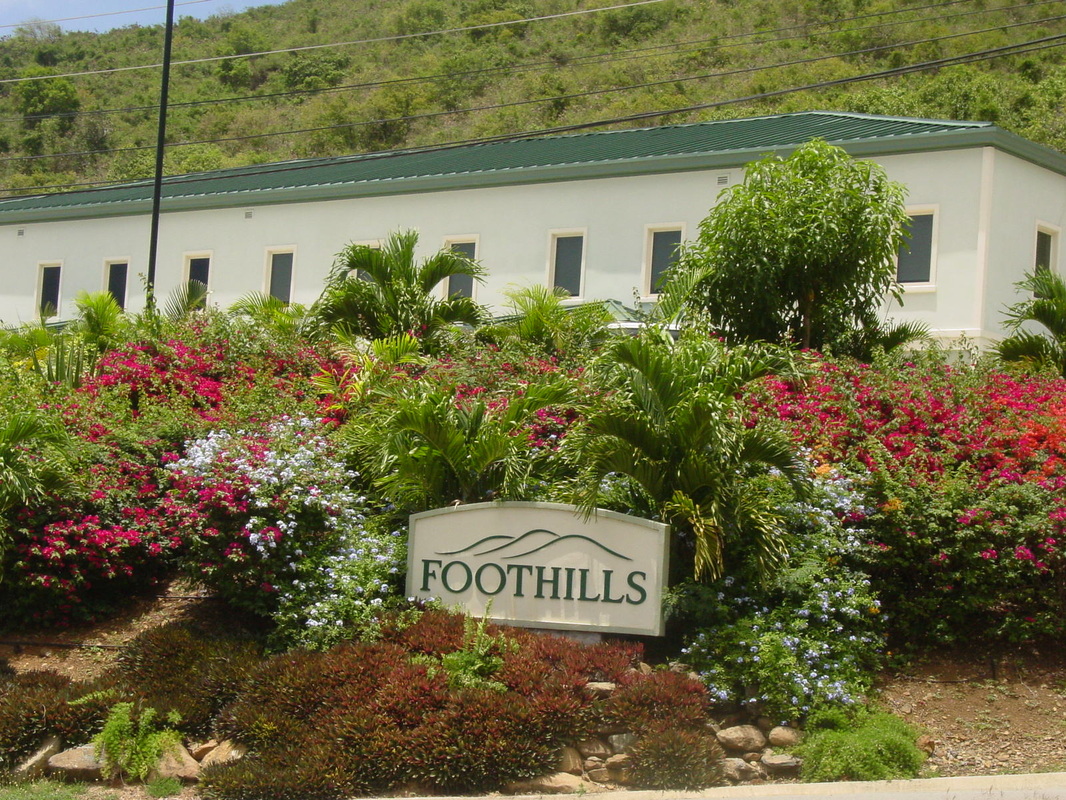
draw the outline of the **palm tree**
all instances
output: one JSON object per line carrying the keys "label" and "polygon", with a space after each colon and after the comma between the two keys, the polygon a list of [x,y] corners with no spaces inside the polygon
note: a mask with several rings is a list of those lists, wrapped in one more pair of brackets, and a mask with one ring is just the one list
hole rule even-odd
{"label": "palm tree", "polygon": [[613,391],[606,404],[589,416],[585,427],[572,440],[581,469],[578,502],[590,514],[611,486],[620,489],[630,509],[668,521],[673,528],[675,557],[691,563],[693,575],[713,579],[722,574],[727,544],[743,538],[751,544],[757,568],[766,573],[785,556],[783,523],[764,490],[753,487],[753,480],[773,467],[785,475],[799,494],[804,490],[804,471],[783,433],[745,425],[735,396],[747,382],[790,365],[786,357],[753,347],[729,349],[705,336],[688,334],[675,344],[664,331],[652,329],[635,338],[616,341],[605,352],[600,367],[606,369],[606,385]]}
{"label": "palm tree", "polygon": [[260,292],[253,292],[240,297],[228,310],[230,314],[246,316],[261,328],[270,331],[276,336],[288,339],[305,337],[310,331],[310,316],[307,308],[301,304],[287,302],[268,294]]}
{"label": "palm tree", "polygon": [[[1063,278],[1047,269],[1037,269],[1015,285],[1020,290],[1032,294],[1032,297],[1010,306],[1006,313],[1006,325],[1012,334],[996,346],[995,351],[1003,361],[1028,363],[1041,368],[1053,368],[1061,377],[1066,378],[1066,283]],[[1047,331],[1042,335],[1022,328],[1029,322],[1038,323]]]}
{"label": "palm tree", "polygon": [[561,287],[533,286],[510,289],[504,292],[512,312],[489,328],[479,331],[479,335],[500,339],[508,338],[529,344],[548,356],[586,352],[600,345],[610,332],[608,327],[613,317],[602,303],[583,303],[579,305],[563,305],[570,294]]}
{"label": "palm tree", "polygon": [[[395,405],[386,411],[384,419],[372,413],[359,418],[348,427],[357,451],[363,455],[364,469],[373,477],[378,488],[398,506],[407,510],[420,510],[450,503],[463,503],[499,499],[528,499],[534,490],[534,477],[542,460],[520,433],[538,409],[573,401],[572,387],[565,380],[528,385],[522,393],[508,398],[507,404],[491,404],[480,398],[459,403],[451,391],[439,389],[424,390],[395,398]],[[387,401],[377,407],[388,408]]]}
{"label": "palm tree", "polygon": [[327,279],[325,290],[311,311],[322,325],[370,339],[386,338],[409,332],[422,341],[427,352],[439,347],[441,334],[447,327],[461,323],[476,325],[483,319],[483,310],[471,298],[458,295],[440,297],[437,287],[451,276],[466,275],[480,281],[485,271],[481,266],[458,252],[443,250],[418,263],[414,257],[419,234],[413,231],[392,233],[381,248],[353,243],[340,252]]}
{"label": "palm tree", "polygon": [[69,441],[62,428],[36,412],[16,412],[0,423],[0,582],[3,577],[4,552],[10,543],[7,514],[47,491],[64,485],[65,444]]}

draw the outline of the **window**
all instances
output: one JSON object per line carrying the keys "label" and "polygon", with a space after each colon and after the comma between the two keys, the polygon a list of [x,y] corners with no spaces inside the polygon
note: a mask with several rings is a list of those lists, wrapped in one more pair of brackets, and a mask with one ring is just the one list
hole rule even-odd
{"label": "window", "polygon": [[[464,297],[472,298],[474,294],[474,277],[467,275],[453,275],[448,278],[446,288],[446,296],[450,297],[457,295]],[[468,241],[451,241],[446,243],[450,250],[460,254],[471,260],[476,260],[477,244],[476,240]]]}
{"label": "window", "polygon": [[1038,228],[1036,235],[1036,244],[1034,264],[1035,270],[1052,270],[1056,256],[1056,244],[1057,237],[1054,231],[1044,228]]}
{"label": "window", "polygon": [[552,240],[551,275],[551,285],[566,290],[572,297],[580,297],[582,289],[582,276],[584,257],[584,234],[554,234]]}
{"label": "window", "polygon": [[294,259],[294,251],[282,251],[280,252],[270,252],[269,260],[268,291],[269,295],[287,304],[291,299],[292,279]]}
{"label": "window", "polygon": [[679,249],[683,236],[683,229],[679,226],[675,228],[649,228],[646,244],[644,276],[645,274],[644,295],[651,295],[658,294],[661,288],[661,282],[666,271],[676,263]]}
{"label": "window", "polygon": [[49,317],[57,315],[60,307],[60,283],[62,266],[58,264],[45,264],[40,266],[39,299],[38,308],[42,316]]}
{"label": "window", "polygon": [[935,258],[935,213],[911,213],[909,228],[910,238],[901,246],[897,256],[897,280],[904,284],[931,284],[933,280],[933,269]]}
{"label": "window", "polygon": [[106,290],[114,299],[121,309],[125,309],[126,305],[128,266],[128,262],[120,261],[106,263]]}
{"label": "window", "polygon": [[188,257],[187,266],[187,281],[198,281],[206,286],[209,285],[210,260],[209,256]]}

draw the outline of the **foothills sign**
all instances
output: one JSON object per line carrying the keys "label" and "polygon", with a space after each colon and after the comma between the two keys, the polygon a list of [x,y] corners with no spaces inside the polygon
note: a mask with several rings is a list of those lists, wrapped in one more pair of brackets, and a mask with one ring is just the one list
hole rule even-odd
{"label": "foothills sign", "polygon": [[554,629],[628,633],[658,636],[663,634],[662,597],[668,571],[668,525],[600,509],[587,517],[575,506],[525,502],[501,502],[454,506],[415,514],[410,519],[407,592],[411,596],[464,606],[469,613],[520,626]]}

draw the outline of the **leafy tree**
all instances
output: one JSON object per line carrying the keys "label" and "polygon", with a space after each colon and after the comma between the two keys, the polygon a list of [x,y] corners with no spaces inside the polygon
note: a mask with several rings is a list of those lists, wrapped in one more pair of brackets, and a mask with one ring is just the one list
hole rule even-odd
{"label": "leafy tree", "polygon": [[[1066,379],[1066,283],[1061,276],[1046,269],[1037,269],[1015,285],[1020,291],[1033,294],[1030,298],[1017,303],[1009,307],[1006,314],[1006,325],[1012,334],[995,346],[996,353],[1005,361],[1027,363],[1043,368],[1052,368]],[[1045,334],[1035,333],[1024,328],[1027,323],[1037,323],[1045,329]]]}
{"label": "leafy tree", "polygon": [[18,113],[22,114],[24,127],[29,130],[35,129],[45,118],[56,117],[60,134],[66,134],[72,129],[74,122],[74,114],[80,107],[80,100],[73,82],[66,78],[49,78],[53,71],[42,67],[32,67],[23,71],[20,76],[23,80],[17,83],[14,91]]}
{"label": "leafy tree", "polygon": [[409,332],[419,338],[429,353],[440,347],[444,333],[450,326],[463,323],[475,326],[483,319],[483,310],[470,298],[457,295],[443,298],[438,287],[452,275],[468,275],[480,281],[484,271],[479,264],[452,250],[442,250],[419,263],[414,256],[419,234],[413,231],[392,233],[381,248],[353,243],[340,252],[327,279],[325,290],[311,310],[321,325],[338,328],[343,333],[378,339]]}
{"label": "leafy tree", "polygon": [[888,179],[882,167],[870,161],[854,161],[844,150],[817,139],[798,148],[787,160],[774,156],[747,165],[744,182],[724,191],[722,199],[701,223],[698,241],[684,252],[673,280],[666,286],[666,311],[683,309],[702,316],[729,341],[789,342],[820,349],[853,329],[874,326],[886,292],[901,298],[895,279],[895,256],[904,240],[907,221],[903,186]]}
{"label": "leafy tree", "polygon": [[697,578],[717,579],[722,573],[730,541],[748,540],[760,571],[770,571],[785,555],[785,533],[781,518],[764,488],[755,486],[755,479],[772,467],[781,471],[798,491],[803,489],[802,468],[783,433],[745,425],[736,396],[745,383],[788,366],[785,357],[753,348],[728,349],[720,343],[691,331],[675,344],[666,332],[656,330],[614,342],[605,350],[597,368],[606,371],[606,386],[613,390],[604,404],[590,414],[580,433],[571,434],[580,470],[578,502],[590,512],[614,491],[621,507],[671,523],[674,535],[675,568],[690,569]]}

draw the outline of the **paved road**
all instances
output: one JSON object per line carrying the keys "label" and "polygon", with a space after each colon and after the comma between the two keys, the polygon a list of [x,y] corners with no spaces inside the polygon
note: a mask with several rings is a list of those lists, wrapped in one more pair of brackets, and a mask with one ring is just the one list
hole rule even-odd
{"label": "paved road", "polygon": [[748,785],[691,792],[666,792],[636,791],[587,794],[584,800],[724,800],[750,798],[766,798],[770,800],[807,800],[824,797],[840,800],[1066,800],[1066,772],[1025,775],[1011,775],[854,783]]}

